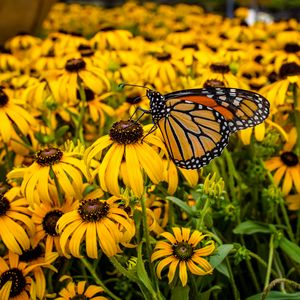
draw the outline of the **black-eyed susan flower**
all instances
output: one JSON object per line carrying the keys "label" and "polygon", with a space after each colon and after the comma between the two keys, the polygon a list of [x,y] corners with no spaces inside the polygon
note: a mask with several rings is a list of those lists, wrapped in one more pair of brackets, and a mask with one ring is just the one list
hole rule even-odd
{"label": "black-eyed susan flower", "polygon": [[78,203],[69,197],[64,199],[64,203],[60,204],[57,193],[56,193],[55,189],[51,189],[51,194],[52,202],[47,203],[45,202],[38,204],[34,203],[31,209],[32,213],[32,220],[36,227],[36,232],[32,239],[33,248],[38,247],[39,243],[45,242],[45,253],[47,254],[56,251],[59,255],[63,255],[59,241],[60,236],[56,229],[57,222],[62,215],[73,210],[77,207]]}
{"label": "black-eyed susan flower", "polygon": [[37,151],[34,156],[34,161],[30,166],[22,168],[16,168],[7,174],[7,179],[13,179],[22,178],[21,188],[22,192],[31,205],[35,202],[39,203],[39,201],[51,203],[50,191],[50,187],[54,185],[59,193],[63,193],[71,197],[79,197],[82,188],[84,177],[87,177],[86,169],[83,162],[80,158],[82,154],[75,149],[70,151],[66,150],[64,151],[56,147],[50,147]]}
{"label": "black-eyed susan flower", "polygon": [[36,286],[36,293],[37,299],[42,299],[45,297],[46,285],[46,280],[44,271],[43,266],[57,273],[57,269],[51,264],[56,260],[58,256],[57,252],[53,252],[45,253],[44,248],[40,244],[35,247],[25,251],[19,257],[20,263],[25,263],[29,266],[36,266],[32,271],[32,276],[35,278],[39,278],[39,285]]}
{"label": "black-eyed susan flower", "polygon": [[84,89],[86,100],[86,104],[88,109],[89,115],[93,122],[100,125],[100,128],[103,128],[105,123],[106,117],[106,116],[113,117],[115,113],[112,107],[106,104],[104,100],[111,96],[113,94],[111,93],[105,93],[100,95],[96,95],[91,89]]}
{"label": "black-eyed susan flower", "polygon": [[279,80],[273,83],[262,88],[260,91],[261,94],[267,97],[271,104],[271,108],[275,109],[279,106],[283,105],[287,103],[293,103],[294,101],[291,94],[289,91],[291,84],[295,84],[300,88],[300,62],[298,65],[295,61],[290,63],[285,63],[280,67],[279,72]]}
{"label": "black-eyed susan flower", "polygon": [[178,85],[179,79],[179,74],[187,74],[187,68],[182,60],[180,60],[168,52],[164,51],[165,52],[158,52],[154,54],[151,58],[147,60],[143,66],[143,76],[146,82],[150,82],[154,84],[157,89],[161,91],[165,91],[167,90],[166,86],[173,88]]}
{"label": "black-eyed susan flower", "polygon": [[41,262],[36,264],[28,265],[27,263],[19,261],[19,255],[18,255],[10,251],[9,252],[7,261],[0,257],[0,298],[3,299],[26,300],[36,299],[37,296],[41,296],[40,300],[45,297],[45,289],[39,289],[46,286],[42,283],[43,278],[39,276],[34,276],[33,271],[36,267],[49,265],[49,262]]}
{"label": "black-eyed susan flower", "polygon": [[178,187],[179,181],[180,183],[178,169],[183,177],[191,187],[195,187],[199,180],[199,177],[198,170],[189,170],[180,168],[177,168],[173,161],[166,161],[165,159],[164,164],[164,172],[165,180],[168,184],[168,193],[172,195],[173,194],[175,193]]}
{"label": "black-eyed susan flower", "polygon": [[271,172],[275,171],[274,176],[274,182],[277,186],[281,186],[281,189],[284,196],[288,195],[294,186],[297,193],[300,193],[300,160],[297,154],[293,150],[295,144],[297,139],[297,133],[295,127],[290,131],[288,140],[283,149],[280,155],[273,157],[265,162],[265,167]]}
{"label": "black-eyed susan flower", "polygon": [[104,71],[101,69],[91,64],[86,63],[86,61],[82,58],[71,58],[67,60],[64,70],[60,70],[49,72],[46,76],[48,80],[55,99],[59,101],[63,100],[72,103],[77,102],[77,91],[81,89],[80,85],[87,88],[91,89],[94,93],[99,94],[106,91],[110,88],[110,83]]}
{"label": "black-eyed susan flower", "polygon": [[188,228],[173,227],[173,234],[165,232],[160,235],[168,241],[158,241],[151,257],[151,261],[160,260],[156,268],[157,277],[161,279],[161,273],[164,268],[169,265],[168,277],[169,285],[174,279],[177,273],[183,286],[187,285],[188,275],[188,271],[195,275],[207,275],[212,273],[213,268],[207,260],[203,258],[212,254],[215,249],[215,245],[213,241],[206,242],[202,248],[200,244],[203,240],[207,236],[196,230],[191,235],[191,230]]}
{"label": "black-eyed susan flower", "polygon": [[35,228],[33,223],[31,219],[31,215],[28,206],[29,206],[28,202],[24,197],[20,196],[20,187],[14,187],[2,194],[0,194],[0,237],[5,246],[10,250],[18,254],[22,254],[22,251],[30,248],[30,238],[35,234]]}
{"label": "black-eyed susan flower", "polygon": [[16,133],[16,130],[25,136],[26,136],[31,129],[36,126],[37,122],[33,116],[24,108],[25,104],[26,103],[22,100],[13,99],[12,94],[9,90],[0,88],[0,116],[1,122],[0,131],[0,135],[5,143],[9,142],[13,134]]}
{"label": "black-eyed susan flower", "polygon": [[116,29],[110,26],[108,26],[100,29],[100,31],[91,39],[91,43],[93,47],[100,50],[109,49],[128,49],[130,45],[130,40],[133,36],[131,32],[126,30],[118,29]]}
{"label": "black-eyed susan flower", "polygon": [[288,209],[292,211],[300,211],[300,193],[297,194],[289,195],[285,198],[285,199]]}
{"label": "black-eyed susan flower", "polygon": [[109,300],[106,297],[101,295],[102,294],[104,290],[100,287],[95,285],[88,284],[88,282],[86,281],[80,281],[76,283],[71,278],[67,276],[63,276],[60,280],[61,281],[68,279],[69,281],[66,287],[61,290],[55,299],[58,300],[80,299],[99,300]]}
{"label": "black-eyed susan flower", "polygon": [[[109,134],[100,138],[85,151],[85,162],[89,168],[93,159],[98,156],[101,162],[97,168],[93,172],[94,176],[98,175],[101,188],[105,191],[107,191],[116,196],[120,196],[120,186],[118,181],[119,175],[122,175],[124,181],[132,190],[136,196],[141,197],[144,192],[144,171],[155,185],[164,180],[163,173],[163,163],[156,148],[165,152],[164,144],[160,139],[152,134],[147,134],[150,129],[149,125],[145,131],[146,135],[144,137],[144,129],[139,123],[130,120],[128,121],[121,121],[114,123],[110,130]],[[109,148],[105,154],[101,155],[106,148]],[[125,160],[125,163],[121,169],[122,160]]]}
{"label": "black-eyed susan flower", "polygon": [[58,233],[60,234],[60,245],[65,256],[70,257],[70,253],[76,257],[81,257],[81,244],[85,242],[86,253],[88,257],[94,258],[98,258],[98,243],[103,253],[110,257],[122,251],[121,250],[119,244],[125,242],[124,237],[124,232],[129,232],[128,237],[133,238],[135,231],[135,227],[133,222],[128,216],[125,210],[119,207],[119,198],[113,196],[107,200],[103,200],[99,198],[92,198],[83,200],[78,203],[78,208],[63,215],[57,222]]}
{"label": "black-eyed susan flower", "polygon": [[225,63],[215,62],[210,65],[209,68],[205,68],[201,67],[197,70],[197,74],[201,75],[200,76],[198,80],[196,80],[197,85],[203,87],[207,81],[212,80],[216,80],[223,83],[225,87],[235,87],[245,89],[249,88],[248,87],[246,83],[232,73],[229,65]]}

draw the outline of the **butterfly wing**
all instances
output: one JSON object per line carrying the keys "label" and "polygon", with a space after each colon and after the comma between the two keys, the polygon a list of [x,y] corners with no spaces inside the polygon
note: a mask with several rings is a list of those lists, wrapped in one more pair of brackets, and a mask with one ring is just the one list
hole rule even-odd
{"label": "butterfly wing", "polygon": [[239,89],[218,87],[220,88],[208,88],[184,90],[171,93],[165,95],[165,100],[167,101],[173,99],[180,99],[183,101],[189,101],[212,108],[220,113],[227,121],[231,133],[257,125],[263,122],[268,117],[270,105],[267,99],[256,93],[250,91]]}
{"label": "butterfly wing", "polygon": [[178,99],[169,99],[166,103],[168,112],[166,116],[158,121],[157,124],[161,131],[170,156],[176,165],[182,168],[189,169],[197,169],[208,164],[214,158],[221,155],[222,151],[228,143],[230,131],[226,120],[221,113],[207,106],[189,101]]}

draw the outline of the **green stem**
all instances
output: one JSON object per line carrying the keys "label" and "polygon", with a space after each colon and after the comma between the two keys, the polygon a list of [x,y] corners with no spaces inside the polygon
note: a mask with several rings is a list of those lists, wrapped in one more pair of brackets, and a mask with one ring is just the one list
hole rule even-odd
{"label": "green stem", "polygon": [[138,280],[135,275],[122,266],[115,256],[109,258],[110,261],[114,266],[121,274],[125,276],[132,281],[137,283],[138,281]]}
{"label": "green stem", "polygon": [[258,282],[257,277],[255,273],[251,263],[249,259],[248,261],[246,258],[246,264],[250,274],[252,280],[256,291],[258,293],[260,290],[260,286]]}
{"label": "green stem", "polygon": [[295,83],[293,83],[292,90],[293,94],[294,106],[295,126],[297,131],[297,141],[295,147],[295,151],[297,155],[300,155],[300,107],[297,96],[297,84]]}
{"label": "green stem", "polygon": [[226,148],[224,151],[224,153],[226,160],[228,168],[228,173],[229,187],[232,201],[236,199],[235,186],[234,182],[235,172],[236,174],[235,168],[233,163],[232,158],[230,154]]}
{"label": "green stem", "polygon": [[94,279],[96,284],[97,284],[102,287],[106,294],[110,297],[115,300],[122,300],[122,299],[113,294],[104,284],[98,276],[94,268],[93,267],[86,258],[80,258],[81,262],[83,263],[90,273]]}
{"label": "green stem", "polygon": [[265,284],[264,286],[266,289],[269,284],[271,271],[272,269],[273,258],[274,252],[274,247],[273,243],[274,239],[274,235],[272,234],[270,238],[269,247],[269,257],[268,262],[266,275],[265,280]]}
{"label": "green stem", "polygon": [[147,219],[147,215],[146,198],[144,195],[141,199],[142,215],[143,230],[143,234],[145,239],[146,245],[146,251],[147,257],[149,264],[150,273],[151,281],[154,282],[157,289],[158,291],[158,284],[157,279],[155,275],[155,271],[154,270],[152,262],[151,264],[151,259],[152,249],[150,241],[150,236]]}
{"label": "green stem", "polygon": [[81,83],[78,84],[78,85],[80,97],[80,112],[78,120],[76,124],[76,129],[75,136],[76,142],[78,139],[83,143],[84,143],[83,126],[83,122],[86,110],[86,97],[84,89]]}
{"label": "green stem", "polygon": [[278,284],[283,283],[290,285],[295,288],[298,289],[300,289],[300,284],[294,281],[283,278],[278,278],[269,283],[269,284],[264,290],[260,299],[261,300],[265,300],[268,294],[273,287]]}
{"label": "green stem", "polygon": [[232,287],[234,298],[236,300],[240,300],[240,296],[236,285],[234,277],[230,263],[228,257],[225,258],[225,259],[227,267],[229,274],[230,280]]}
{"label": "green stem", "polygon": [[287,228],[286,230],[289,237],[291,241],[296,242],[296,240],[294,236],[293,232],[289,219],[287,212],[286,207],[284,204],[284,199],[282,198],[279,203],[285,224]]}
{"label": "green stem", "polygon": [[6,157],[7,165],[8,170],[12,170],[13,168],[13,162],[10,154],[13,152],[9,151],[7,144],[4,141],[3,145],[4,143],[4,148],[6,153]]}
{"label": "green stem", "polygon": [[[266,268],[268,268],[268,265],[267,264],[261,257],[254,253],[248,250],[249,252],[249,256],[257,260],[260,264]],[[278,273],[275,270],[271,269],[271,274],[275,277],[279,277]]]}
{"label": "green stem", "polygon": [[210,207],[210,201],[209,197],[205,197],[206,199],[205,203],[202,209],[201,210],[201,215],[200,217],[197,221],[197,225],[196,229],[200,230],[201,232],[205,228],[204,223],[204,219]]}

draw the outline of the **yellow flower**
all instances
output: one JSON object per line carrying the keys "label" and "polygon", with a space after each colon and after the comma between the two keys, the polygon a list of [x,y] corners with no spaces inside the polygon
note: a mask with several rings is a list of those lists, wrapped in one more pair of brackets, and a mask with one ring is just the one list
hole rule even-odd
{"label": "yellow flower", "polygon": [[97,33],[95,35],[91,40],[91,43],[94,48],[102,50],[107,49],[117,49],[119,50],[124,49],[128,49],[130,44],[130,39],[132,38],[132,34],[130,31],[118,29],[115,29],[111,27],[104,27]]}
{"label": "yellow flower", "polygon": [[206,82],[210,81],[211,80],[216,80],[222,83],[226,87],[232,87],[246,89],[248,88],[247,84],[237,77],[231,73],[229,65],[224,63],[212,63],[209,68],[210,69],[205,68],[201,68],[197,71],[200,76],[200,77],[197,81],[196,79],[197,84],[201,87],[205,86]]}
{"label": "yellow flower", "polygon": [[158,52],[150,59],[146,61],[143,67],[143,77],[146,82],[150,82],[155,85],[156,89],[163,92],[167,90],[166,85],[174,88],[179,81],[179,74],[187,74],[187,68],[184,63],[184,62],[173,56],[169,52],[164,52],[160,53]]}
{"label": "yellow flower", "polygon": [[294,127],[289,134],[289,138],[283,149],[282,153],[278,156],[276,156],[265,162],[265,167],[271,172],[275,171],[274,176],[274,182],[277,186],[282,185],[281,188],[283,195],[285,196],[289,194],[293,187],[296,189],[297,193],[300,193],[300,163],[299,158],[292,150],[296,142],[297,138],[297,133]]}
{"label": "yellow flower", "polygon": [[36,227],[36,233],[32,240],[33,247],[37,247],[40,242],[45,242],[45,253],[47,254],[53,251],[58,251],[59,255],[63,255],[59,242],[60,236],[57,232],[56,229],[57,222],[61,216],[62,216],[66,213],[71,211],[77,207],[78,203],[74,201],[68,197],[64,199],[64,203],[60,204],[58,202],[58,196],[55,189],[51,189],[51,196],[52,202],[48,203],[44,202],[45,203],[38,204],[34,203],[31,209],[32,213],[32,220]]}
{"label": "yellow flower", "polygon": [[212,254],[215,249],[215,245],[213,241],[209,241],[204,244],[204,247],[199,247],[199,243],[207,236],[196,230],[191,235],[191,230],[188,228],[183,228],[175,227],[172,228],[174,235],[168,232],[163,233],[160,235],[168,240],[166,241],[158,241],[151,257],[152,262],[158,259],[160,260],[156,268],[156,272],[159,279],[161,279],[161,273],[164,268],[169,265],[168,278],[170,284],[174,279],[178,267],[179,271],[179,279],[184,287],[187,283],[188,275],[187,271],[189,270],[192,274],[199,275],[203,275],[212,274],[213,268],[208,261],[203,258]]}
{"label": "yellow flower", "polygon": [[266,97],[270,102],[271,106],[271,110],[276,110],[280,106],[289,103],[293,103],[293,100],[289,92],[289,87],[293,84],[297,84],[298,88],[300,88],[300,65],[294,62],[286,63],[281,66],[279,72],[279,78],[281,79],[273,83],[264,87],[259,92]]}
{"label": "yellow flower", "polygon": [[106,75],[103,70],[99,68],[87,63],[83,58],[72,58],[68,59],[63,70],[55,70],[44,75],[47,79],[54,96],[57,101],[62,101],[70,103],[76,103],[78,98],[77,96],[77,92],[80,88],[79,84],[92,90],[94,93],[99,94],[106,90],[110,89],[110,84],[108,79]]}
{"label": "yellow flower", "polygon": [[100,300],[107,300],[109,299],[105,297],[100,295],[104,290],[100,287],[95,285],[89,285],[87,281],[80,281],[76,283],[70,278],[72,277],[64,276],[59,280],[62,281],[68,279],[70,279],[66,287],[62,289],[59,293],[59,295],[54,299],[59,300],[79,299]]}
{"label": "yellow flower", "polygon": [[10,51],[5,49],[0,49],[0,71],[2,72],[15,71],[20,70],[21,66],[21,64],[19,60],[13,55],[12,55]]}
{"label": "yellow flower", "polygon": [[41,299],[43,299],[45,295],[45,285],[43,282],[43,277],[41,277],[39,272],[32,275],[30,273],[40,266],[45,266],[50,265],[48,261],[41,262],[36,264],[28,265],[27,263],[19,261],[19,256],[13,252],[9,251],[8,258],[8,262],[1,257],[0,258],[0,299],[25,300],[31,300],[34,294]]}
{"label": "yellow flower", "polygon": [[[130,121],[121,121],[114,123],[110,130],[110,134],[100,138],[91,145],[86,151],[84,156],[86,164],[89,167],[94,157],[100,159],[101,163],[93,172],[94,176],[98,175],[101,188],[105,191],[107,191],[116,196],[120,196],[120,186],[118,180],[119,175],[122,174],[124,183],[131,188],[136,196],[141,197],[145,191],[144,182],[143,169],[154,184],[157,184],[164,179],[163,174],[163,165],[162,160],[157,151],[150,144],[165,152],[163,142],[153,134],[149,134],[143,137],[143,128],[138,122]],[[122,160],[126,161],[121,170],[121,164]],[[105,154],[103,156],[103,150],[109,148]]]}
{"label": "yellow flower", "polygon": [[165,181],[168,182],[168,194],[172,194],[171,195],[175,193],[178,187],[179,179],[178,169],[185,179],[190,186],[193,187],[198,183],[199,177],[198,170],[189,170],[181,168],[177,168],[173,161],[169,160],[169,161],[164,160],[164,171]]}
{"label": "yellow flower", "polygon": [[135,233],[135,227],[133,222],[128,216],[124,209],[119,207],[119,198],[115,197],[112,197],[106,200],[102,200],[98,198],[93,198],[84,200],[78,203],[78,209],[69,212],[65,214],[58,220],[57,225],[58,231],[60,235],[60,242],[62,250],[65,256],[70,257],[69,253],[76,257],[80,257],[80,247],[83,241],[85,240],[87,256],[91,258],[98,258],[98,243],[103,252],[108,256],[113,256],[121,251],[118,243],[129,242],[124,240],[124,236],[127,231],[130,234],[126,237],[132,238]]}
{"label": "yellow flower", "polygon": [[1,122],[0,131],[0,135],[5,143],[8,143],[14,133],[17,135],[15,127],[17,128],[20,133],[26,136],[32,128],[37,125],[37,123],[33,116],[26,110],[23,107],[25,101],[13,99],[10,95],[9,91],[4,89],[0,88],[0,118]]}
{"label": "yellow flower", "polygon": [[289,195],[285,198],[288,209],[292,211],[300,211],[300,193],[293,195]]}
{"label": "yellow flower", "polygon": [[105,93],[101,95],[97,95],[90,89],[84,89],[85,93],[86,100],[86,104],[88,109],[89,115],[94,123],[95,123],[99,122],[100,128],[103,128],[105,123],[106,117],[107,114],[109,117],[113,117],[115,113],[113,109],[113,108],[106,104],[105,104],[104,100],[112,95],[112,93]]}
{"label": "yellow flower", "polygon": [[4,193],[5,194],[0,193],[0,228],[1,226],[0,235],[1,239],[5,246],[10,250],[18,254],[22,254],[22,250],[30,249],[30,240],[29,238],[33,236],[35,232],[35,228],[33,223],[30,217],[30,212],[28,208],[28,201],[24,198],[19,196],[20,192],[20,187],[14,187],[9,190]]}
{"label": "yellow flower", "polygon": [[83,178],[88,176],[84,164],[82,160],[78,159],[82,154],[77,151],[63,151],[55,147],[49,147],[35,153],[35,160],[29,167],[21,168],[16,168],[7,174],[7,178],[11,180],[12,179],[22,178],[21,188],[22,192],[31,205],[35,202],[39,203],[39,201],[52,203],[49,191],[51,185],[54,185],[59,192],[69,196],[70,197],[75,197],[80,195],[83,182]]}

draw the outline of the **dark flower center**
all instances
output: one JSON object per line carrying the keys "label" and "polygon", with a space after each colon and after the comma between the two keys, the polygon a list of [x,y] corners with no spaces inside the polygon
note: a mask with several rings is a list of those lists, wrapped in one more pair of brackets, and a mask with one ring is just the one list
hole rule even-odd
{"label": "dark flower center", "polygon": [[259,91],[257,90],[260,90],[263,86],[263,84],[251,83],[249,85],[251,89]]}
{"label": "dark flower center", "polygon": [[276,72],[274,71],[272,71],[272,72],[267,75],[269,76],[267,76],[269,81],[271,82],[269,83],[273,83],[277,81],[278,80],[278,76]]}
{"label": "dark flower center", "polygon": [[285,52],[290,53],[295,53],[299,51],[300,51],[300,46],[296,43],[287,43],[284,47]]}
{"label": "dark flower center", "polygon": [[43,219],[42,224],[44,231],[49,235],[55,237],[53,236],[58,236],[56,229],[57,222],[63,214],[63,212],[57,209],[55,210],[53,210],[47,213]]}
{"label": "dark flower center", "polygon": [[0,107],[3,107],[8,103],[9,99],[6,93],[0,88]]}
{"label": "dark flower center", "polygon": [[116,28],[112,26],[105,26],[101,28],[100,31],[107,32],[111,31],[116,30]]}
{"label": "dark flower center", "polygon": [[139,95],[134,95],[126,97],[125,101],[130,104],[136,104],[140,103],[142,99],[141,98]]}
{"label": "dark flower center", "polygon": [[260,63],[263,58],[263,56],[259,54],[260,55],[257,55],[254,59],[255,62]]}
{"label": "dark flower center", "polygon": [[9,200],[4,196],[2,195],[4,194],[0,194],[0,216],[5,215],[6,213],[10,208],[11,207],[10,204]]}
{"label": "dark flower center", "polygon": [[61,159],[63,155],[63,152],[57,148],[47,148],[43,150],[39,150],[35,155],[35,160],[39,165],[44,166],[50,166],[59,162]]}
{"label": "dark flower center", "polygon": [[184,44],[182,47],[182,49],[188,49],[186,48],[190,49],[193,49],[197,51],[199,50],[199,46],[196,44],[193,43],[189,44]]}
{"label": "dark flower center", "polygon": [[92,48],[88,45],[87,45],[82,44],[78,46],[78,50],[80,53],[82,57],[89,57],[95,54],[94,53],[94,52]]}
{"label": "dark flower center", "polygon": [[0,277],[0,289],[4,286],[6,282],[11,281],[12,281],[11,289],[10,292],[9,297],[15,297],[21,294],[24,289],[25,289],[26,285],[26,280],[22,272],[22,271],[17,268],[12,268],[2,273]]}
{"label": "dark flower center", "polygon": [[288,76],[300,75],[300,65],[294,62],[290,62],[292,63],[286,63],[281,66],[279,72],[280,77],[283,78],[284,78]]}
{"label": "dark flower center", "polygon": [[109,132],[109,135],[112,140],[120,144],[133,144],[143,137],[143,130],[142,126],[138,123],[134,121],[129,120],[127,121],[123,121],[115,122],[112,126]]}
{"label": "dark flower center", "polygon": [[156,53],[155,56],[157,60],[162,61],[166,61],[170,60],[171,56],[172,55],[166,52],[162,52],[164,53]]}
{"label": "dark flower center", "polygon": [[109,204],[105,202],[99,201],[99,199],[90,199],[88,200],[83,200],[80,205],[78,209],[78,212],[83,220],[87,222],[96,222],[107,216],[108,213],[110,208]]}
{"label": "dark flower center", "polygon": [[[86,88],[84,89],[86,100],[86,101],[90,101],[94,100],[95,96],[95,93],[90,89]],[[77,89],[77,98],[80,99],[81,99],[81,97],[79,92]]]}
{"label": "dark flower center", "polygon": [[210,68],[213,72],[225,74],[225,73],[229,73],[230,71],[230,69],[228,65],[227,64],[219,63],[214,63],[210,65]]}
{"label": "dark flower center", "polygon": [[287,166],[290,167],[295,166],[297,165],[299,161],[298,157],[295,153],[291,152],[286,152],[282,153],[280,157],[282,162]]}
{"label": "dark flower center", "polygon": [[65,69],[70,72],[77,72],[85,68],[86,64],[84,60],[80,58],[76,59],[70,59],[66,62]]}
{"label": "dark flower center", "polygon": [[23,252],[19,257],[20,261],[29,262],[30,262],[42,256],[43,252],[43,251],[42,247],[38,244],[35,248],[24,251]]}
{"label": "dark flower center", "polygon": [[185,27],[183,28],[182,28],[174,30],[174,32],[178,33],[182,33],[189,32],[190,31],[190,27]]}
{"label": "dark flower center", "polygon": [[189,244],[186,242],[180,242],[178,243],[173,245],[172,247],[173,251],[173,255],[180,260],[182,260],[186,261],[190,259],[193,254],[193,247]]}
{"label": "dark flower center", "polygon": [[204,82],[204,86],[205,88],[212,87],[223,87],[225,86],[224,82],[223,82],[219,80],[213,79],[209,79],[211,80],[206,80],[205,84]]}
{"label": "dark flower center", "polygon": [[69,299],[72,300],[88,300],[88,299],[85,295],[79,294],[81,295],[76,295]]}

